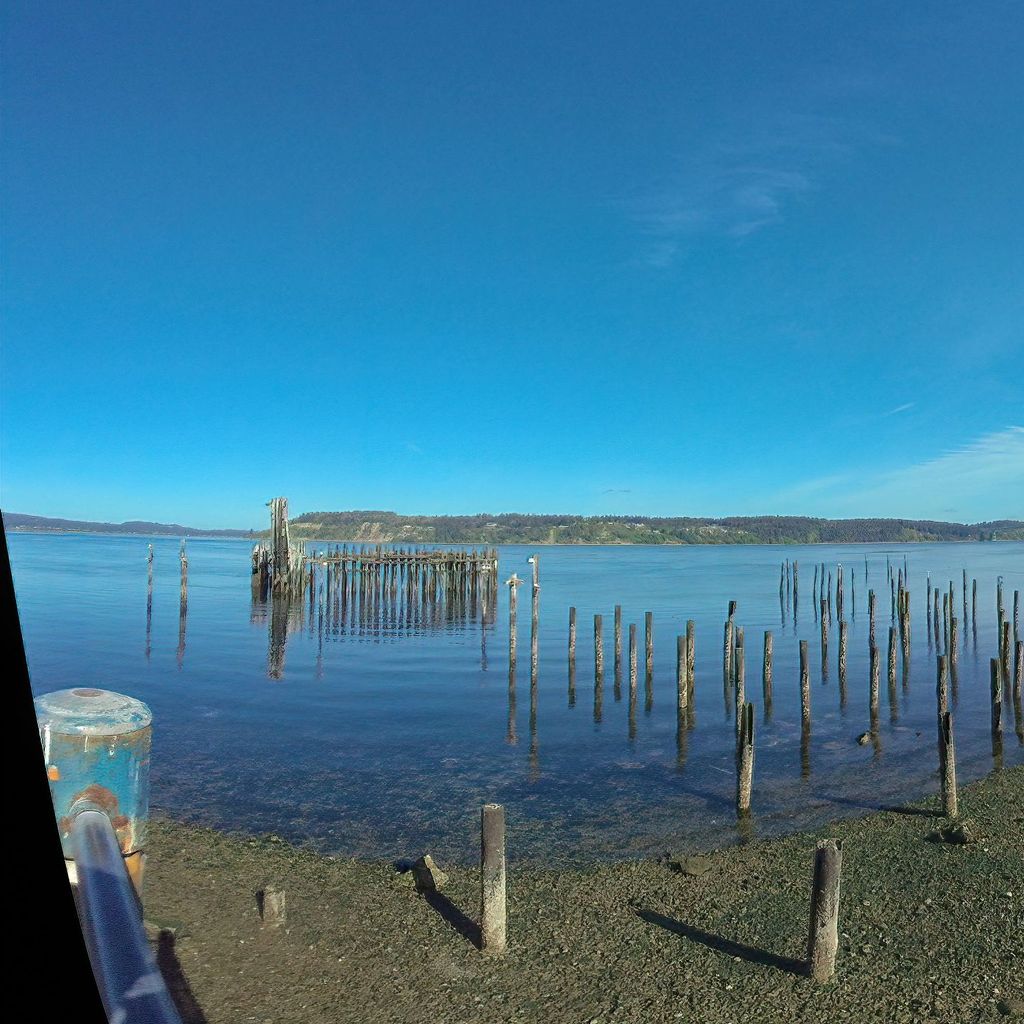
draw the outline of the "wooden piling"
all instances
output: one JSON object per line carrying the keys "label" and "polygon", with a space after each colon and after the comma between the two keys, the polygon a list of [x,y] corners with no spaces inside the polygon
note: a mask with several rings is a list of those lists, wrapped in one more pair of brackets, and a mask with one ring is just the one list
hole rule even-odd
{"label": "wooden piling", "polygon": [[947,711],[942,714],[940,734],[941,752],[940,758],[942,799],[944,813],[949,818],[956,818],[958,814],[958,799],[956,777],[956,768],[953,729],[953,721],[951,712]]}
{"label": "wooden piling", "polygon": [[278,928],[287,923],[286,898],[285,891],[275,887],[267,886],[257,892],[257,906],[262,927],[269,929]]}
{"label": "wooden piling", "polygon": [[481,914],[480,937],[482,951],[499,955],[505,952],[507,924],[505,830],[505,808],[498,804],[485,804],[481,811]]}
{"label": "wooden piling", "polygon": [[653,655],[654,647],[653,624],[653,614],[651,611],[645,612],[645,673],[649,679],[653,673]]}
{"label": "wooden piling", "polygon": [[845,620],[841,620],[839,624],[838,663],[838,671],[840,684],[845,687],[847,676],[847,658],[848,636],[848,625]]}
{"label": "wooden piling", "polygon": [[614,669],[616,685],[618,685],[621,671],[622,655],[622,612],[621,605],[615,605],[614,609],[613,630],[613,647]]}
{"label": "wooden piling", "polygon": [[743,816],[750,812],[754,759],[754,709],[751,703],[747,702],[739,706],[737,717],[740,723],[737,752],[737,779],[736,802],[737,814]]}
{"label": "wooden piling", "polygon": [[811,899],[810,925],[808,947],[808,973],[815,982],[827,982],[834,973],[839,938],[838,927],[841,871],[842,865],[842,845],[840,841],[830,839],[819,841],[816,846]]}
{"label": "wooden piling", "polygon": [[895,627],[890,627],[888,633],[888,684],[891,689],[895,689],[897,672],[896,667],[897,640]]}
{"label": "wooden piling", "polygon": [[869,669],[870,673],[869,688],[869,708],[872,716],[877,716],[879,701],[879,679],[880,675],[879,658],[879,654],[877,646],[872,645],[870,649],[869,658]]}
{"label": "wooden piling", "polygon": [[763,697],[766,713],[772,701],[773,682],[772,678],[773,670],[773,637],[771,631],[765,631],[763,643],[763,666],[762,677]]}
{"label": "wooden piling", "polygon": [[1022,695],[1022,681],[1024,681],[1024,640],[1017,640],[1015,647],[1015,665],[1013,691],[1014,700],[1020,700]]}
{"label": "wooden piling", "polygon": [[533,572],[531,602],[531,680],[535,685],[538,675],[539,647],[539,594],[540,590],[539,575],[539,559],[538,555],[533,555],[530,560]]}
{"label": "wooden piling", "polygon": [[821,601],[820,630],[821,662],[821,670],[822,680],[827,679],[828,675],[828,651],[829,619],[827,613],[827,601]]}
{"label": "wooden piling", "polygon": [[523,583],[514,572],[506,582],[509,588],[509,661],[510,671],[514,672],[517,660],[517,587]]}
{"label": "wooden piling", "polygon": [[1003,687],[1009,692],[1011,684],[1011,650],[1010,623],[1009,619],[1003,619],[1001,626],[1001,640],[999,648],[1000,658],[1000,671]]}
{"label": "wooden piling", "polygon": [[599,685],[603,684],[604,674],[604,656],[603,647],[602,616],[599,614],[594,614],[594,650],[595,672],[595,685]]}
{"label": "wooden piling", "polygon": [[575,674],[576,656],[577,626],[577,612],[575,607],[570,607],[569,612],[568,656],[569,668],[571,673]]}
{"label": "wooden piling", "polygon": [[876,646],[876,599],[874,589],[868,591],[869,630],[869,650]]}
{"label": "wooden piling", "polygon": [[630,701],[635,703],[637,688],[638,665],[637,640],[637,628],[635,623],[630,623],[628,633],[628,684]]}
{"label": "wooden piling", "polygon": [[807,640],[799,640],[800,685],[801,717],[803,728],[809,729],[811,721],[808,645]]}
{"label": "wooden piling", "polygon": [[742,725],[743,712],[746,705],[745,694],[745,657],[744,646],[741,639],[742,629],[734,651],[735,671],[735,701],[736,735],[740,736]]}
{"label": "wooden piling", "polygon": [[990,659],[990,690],[991,712],[991,732],[994,739],[1000,737],[1002,732],[1002,695],[1000,683],[1000,667],[998,659]]}
{"label": "wooden piling", "polygon": [[677,710],[684,713],[688,705],[689,684],[686,675],[686,638],[684,634],[678,634],[676,645],[676,672],[677,694]]}
{"label": "wooden piling", "polygon": [[733,623],[731,617],[726,620],[724,627],[723,652],[723,677],[727,685],[731,682],[732,671],[733,631]]}
{"label": "wooden piling", "polygon": [[687,621],[686,637],[687,637],[686,649],[687,669],[687,676],[688,684],[692,694],[695,686],[695,621],[691,619]]}

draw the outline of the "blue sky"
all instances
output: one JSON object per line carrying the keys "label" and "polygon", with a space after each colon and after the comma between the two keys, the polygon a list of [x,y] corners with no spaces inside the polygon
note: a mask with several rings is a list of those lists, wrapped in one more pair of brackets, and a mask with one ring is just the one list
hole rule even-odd
{"label": "blue sky", "polygon": [[922,517],[968,521],[1024,515],[1024,8],[1020,3],[489,3],[11,3],[3,9],[2,506],[11,511],[106,520],[144,518],[214,527],[263,525],[267,498],[286,493],[294,511],[377,507],[411,513],[518,511],[677,515],[782,514]]}

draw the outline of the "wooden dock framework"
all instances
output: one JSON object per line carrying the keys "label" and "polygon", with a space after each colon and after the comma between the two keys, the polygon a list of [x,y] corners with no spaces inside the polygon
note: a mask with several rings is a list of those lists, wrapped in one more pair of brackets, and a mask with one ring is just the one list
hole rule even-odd
{"label": "wooden dock framework", "polygon": [[287,632],[319,629],[323,635],[401,633],[478,620],[483,627],[493,625],[497,606],[498,555],[495,549],[431,549],[377,545],[330,544],[323,550],[309,552],[304,542],[292,541],[288,531],[286,498],[272,499],[270,544],[258,543],[252,551],[253,621],[265,619],[270,602],[272,663],[280,668]]}

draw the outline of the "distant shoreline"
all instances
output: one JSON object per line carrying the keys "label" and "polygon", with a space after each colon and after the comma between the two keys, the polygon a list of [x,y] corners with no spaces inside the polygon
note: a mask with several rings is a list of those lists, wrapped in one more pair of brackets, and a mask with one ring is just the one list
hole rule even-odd
{"label": "distant shoreline", "polygon": [[[648,548],[673,547],[681,548],[752,547],[804,547],[950,544],[1005,543],[1024,543],[1016,538],[998,538],[993,541],[981,541],[976,538],[956,539],[880,540],[844,541],[726,541],[701,543],[678,541],[648,542],[616,541],[598,542],[561,542],[518,540],[493,543],[474,541],[415,542],[352,538],[303,538],[293,538],[309,544],[346,544],[373,547],[379,544],[387,546],[410,546],[468,547],[493,546],[497,547],[576,548],[596,547],[603,548],[643,547]],[[76,530],[29,527],[13,527],[8,529],[8,534],[47,536],[80,536],[101,538],[108,537],[168,540],[209,540],[255,542],[266,538],[266,532],[255,533],[252,537],[196,533],[183,534]]]}
{"label": "distant shoreline", "polygon": [[[452,516],[409,516],[382,510],[357,510],[338,512],[308,512],[289,519],[291,540],[314,543],[443,547],[451,545],[488,548],[502,545],[607,547],[630,546],[802,546],[840,544],[895,544],[1024,541],[1024,521],[1007,519],[970,524],[908,519],[828,519],[794,516],[676,517],[630,516],[583,516],[511,513]],[[270,530],[204,529],[178,524],[136,520],[112,524],[5,512],[4,525],[10,533],[63,534],[245,540],[251,542],[268,541]]]}

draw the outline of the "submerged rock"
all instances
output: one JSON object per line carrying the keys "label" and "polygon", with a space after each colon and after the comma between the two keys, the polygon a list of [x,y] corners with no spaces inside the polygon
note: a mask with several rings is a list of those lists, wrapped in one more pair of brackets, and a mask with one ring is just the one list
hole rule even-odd
{"label": "submerged rock", "polygon": [[693,877],[698,877],[707,873],[712,867],[712,859],[701,856],[679,856],[667,855],[665,862],[672,871]]}
{"label": "submerged rock", "polygon": [[416,889],[420,893],[440,891],[447,881],[447,875],[436,865],[431,856],[427,853],[413,864],[412,871]]}

